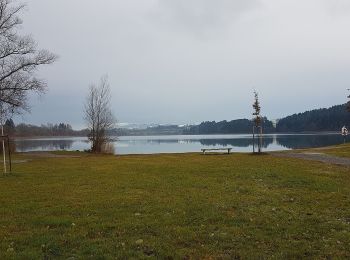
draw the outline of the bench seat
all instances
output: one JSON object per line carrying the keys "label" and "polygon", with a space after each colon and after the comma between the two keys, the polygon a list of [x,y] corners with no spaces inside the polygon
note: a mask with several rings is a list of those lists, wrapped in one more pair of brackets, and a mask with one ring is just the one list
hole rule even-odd
{"label": "bench seat", "polygon": [[232,149],[233,148],[204,148],[206,149],[202,149],[200,150],[204,153],[202,154],[206,154],[207,151],[222,151],[220,150],[224,151],[227,151],[227,154],[231,154],[230,153]]}

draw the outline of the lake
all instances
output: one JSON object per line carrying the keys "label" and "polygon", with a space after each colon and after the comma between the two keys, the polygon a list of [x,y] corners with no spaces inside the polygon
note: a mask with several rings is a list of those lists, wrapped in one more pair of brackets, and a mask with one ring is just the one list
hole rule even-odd
{"label": "lake", "polygon": [[[232,135],[187,135],[165,136],[126,136],[118,137],[118,139],[114,144],[116,154],[142,154],[198,152],[203,148],[232,147],[234,152],[252,152],[252,147],[253,143],[251,135],[243,134],[236,134]],[[263,146],[263,151],[276,151],[303,148],[312,148],[340,144],[344,142],[343,137],[339,134],[319,133],[321,134],[270,134],[264,135]],[[37,151],[47,151],[64,150],[73,151],[78,150],[82,151],[90,148],[90,145],[86,137],[53,137],[51,138],[23,138],[15,140],[16,147],[16,151],[20,152]]]}

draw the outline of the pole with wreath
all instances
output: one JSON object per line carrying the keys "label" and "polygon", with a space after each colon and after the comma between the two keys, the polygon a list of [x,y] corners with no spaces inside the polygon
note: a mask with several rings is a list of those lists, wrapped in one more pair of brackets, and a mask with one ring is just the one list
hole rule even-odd
{"label": "pole with wreath", "polygon": [[253,153],[255,153],[255,145],[256,141],[255,140],[257,135],[258,143],[258,153],[261,153],[262,151],[262,133],[263,135],[262,128],[262,118],[260,114],[261,110],[258,94],[255,90],[254,93],[254,101],[253,106],[252,104],[254,110],[253,115]]}

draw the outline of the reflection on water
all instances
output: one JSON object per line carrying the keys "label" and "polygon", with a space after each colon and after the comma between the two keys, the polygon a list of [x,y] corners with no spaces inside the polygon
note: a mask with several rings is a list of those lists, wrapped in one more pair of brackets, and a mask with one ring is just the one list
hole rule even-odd
{"label": "reflection on water", "polygon": [[16,145],[16,151],[20,151],[21,152],[25,151],[50,150],[71,150],[74,142],[73,140],[50,140],[44,139],[46,140],[36,139],[24,140],[26,139],[22,140],[17,140],[15,141]]}
{"label": "reflection on water", "polygon": [[46,151],[67,150],[69,151],[74,150],[82,150],[86,149],[89,145],[87,139],[74,137],[70,138],[63,137],[61,138],[34,138],[22,139],[24,138],[14,140],[17,152],[40,151]]}
{"label": "reflection on water", "polygon": [[[253,141],[252,138],[244,138],[240,139],[200,139],[199,142],[204,146],[220,146],[225,147],[229,146],[236,147],[248,147],[253,145]],[[266,136],[263,140],[263,148],[266,148],[273,143],[274,138],[270,136]],[[256,141],[256,146],[257,144],[257,139]]]}
{"label": "reflection on water", "polygon": [[286,148],[292,149],[311,148],[328,146],[333,145],[340,144],[344,142],[344,137],[339,134],[325,134],[323,135],[290,135],[286,136],[282,135],[277,137],[276,140],[278,144],[279,145]]}
{"label": "reflection on water", "polygon": [[[251,152],[253,143],[252,135],[203,135],[199,136],[157,136],[119,137],[115,144],[117,154],[131,154],[168,153],[197,152],[202,148],[219,147],[233,147],[233,151],[244,152]],[[337,134],[277,134],[273,135],[265,135],[263,141],[263,147],[265,151],[271,151],[293,149],[302,148],[319,147],[331,145],[340,144],[344,142],[343,136]],[[47,138],[25,139],[19,139],[15,140],[16,147],[16,151],[20,152],[35,151],[72,150],[84,150],[89,149],[89,143],[87,139],[83,137],[67,137],[65,138]]]}

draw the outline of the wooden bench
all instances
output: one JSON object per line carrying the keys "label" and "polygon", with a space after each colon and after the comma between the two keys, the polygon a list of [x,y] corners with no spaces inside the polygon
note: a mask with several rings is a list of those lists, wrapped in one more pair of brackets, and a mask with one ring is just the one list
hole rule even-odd
{"label": "wooden bench", "polygon": [[227,154],[231,154],[230,153],[232,149],[233,148],[212,148],[210,149],[201,149],[201,150],[203,153],[205,155],[207,151],[219,151],[224,150],[222,151],[227,151]]}

